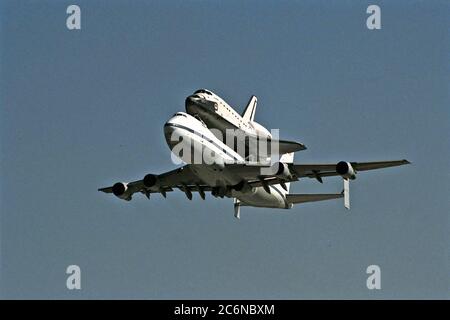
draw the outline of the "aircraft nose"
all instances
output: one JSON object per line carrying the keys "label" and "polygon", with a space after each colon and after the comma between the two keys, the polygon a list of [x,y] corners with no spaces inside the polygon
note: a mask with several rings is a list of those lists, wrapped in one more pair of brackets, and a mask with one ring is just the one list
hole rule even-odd
{"label": "aircraft nose", "polygon": [[185,107],[187,112],[191,114],[196,113],[200,110],[214,110],[216,103],[196,94],[194,94],[187,97],[185,103]]}
{"label": "aircraft nose", "polygon": [[174,145],[174,143],[172,140],[173,135],[176,128],[172,126],[173,125],[169,122],[167,122],[164,126],[164,134],[166,141],[169,146],[170,149],[172,149]]}
{"label": "aircraft nose", "polygon": [[195,94],[187,97],[185,101],[185,108],[188,113],[194,113],[198,112],[197,110],[199,107],[199,102],[201,101],[201,97]]}
{"label": "aircraft nose", "polygon": [[186,98],[185,103],[186,108],[188,108],[188,107],[196,104],[201,98],[200,96],[196,95],[191,95]]}

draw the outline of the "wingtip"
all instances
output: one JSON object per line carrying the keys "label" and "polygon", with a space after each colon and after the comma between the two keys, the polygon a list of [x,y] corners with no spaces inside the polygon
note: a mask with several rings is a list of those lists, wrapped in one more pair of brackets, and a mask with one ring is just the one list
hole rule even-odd
{"label": "wingtip", "polygon": [[299,151],[302,151],[307,149],[307,148],[304,144],[296,142],[296,145],[297,143],[299,149],[293,152]]}
{"label": "wingtip", "polygon": [[411,162],[406,159],[404,159],[402,160],[404,164],[411,164]]}

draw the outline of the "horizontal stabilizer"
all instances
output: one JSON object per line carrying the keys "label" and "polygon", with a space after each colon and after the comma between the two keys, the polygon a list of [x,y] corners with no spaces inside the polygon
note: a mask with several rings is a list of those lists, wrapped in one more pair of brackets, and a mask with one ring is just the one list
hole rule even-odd
{"label": "horizontal stabilizer", "polygon": [[328,200],[333,199],[341,198],[345,196],[342,192],[338,194],[290,194],[286,195],[287,201],[292,204],[311,202]]}

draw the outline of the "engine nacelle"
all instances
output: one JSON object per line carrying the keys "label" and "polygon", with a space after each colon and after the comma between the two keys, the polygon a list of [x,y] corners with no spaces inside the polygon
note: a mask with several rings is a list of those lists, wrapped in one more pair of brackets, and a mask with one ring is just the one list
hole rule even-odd
{"label": "engine nacelle", "polygon": [[130,199],[131,201],[131,195],[126,191],[128,191],[128,187],[127,183],[119,182],[118,182],[113,185],[112,190],[113,194],[117,197],[121,199],[129,201]]}
{"label": "engine nacelle", "polygon": [[255,188],[249,185],[246,181],[242,180],[242,181],[237,184],[238,185],[233,186],[233,191],[235,191],[239,193],[253,193]]}
{"label": "engine nacelle", "polygon": [[356,177],[356,173],[354,169],[350,163],[349,162],[341,161],[336,165],[336,172],[344,178],[354,180]]}
{"label": "engine nacelle", "polygon": [[274,167],[273,167],[276,171],[275,175],[280,178],[285,179],[287,180],[291,178],[292,176],[289,169],[288,165],[286,163],[278,162],[276,163],[275,163]]}
{"label": "engine nacelle", "polygon": [[152,174],[148,174],[144,177],[143,182],[144,186],[150,189],[158,189],[159,181],[158,177],[156,175]]}
{"label": "engine nacelle", "polygon": [[231,189],[226,187],[217,186],[212,188],[211,195],[217,198],[218,197],[222,198],[226,196],[229,197],[231,196]]}

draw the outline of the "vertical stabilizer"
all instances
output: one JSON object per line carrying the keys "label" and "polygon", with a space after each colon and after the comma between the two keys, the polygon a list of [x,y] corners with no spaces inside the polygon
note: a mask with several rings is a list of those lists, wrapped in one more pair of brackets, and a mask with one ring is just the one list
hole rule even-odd
{"label": "vertical stabilizer", "polygon": [[350,202],[349,185],[349,179],[343,179],[344,181],[344,205],[346,209],[350,209]]}
{"label": "vertical stabilizer", "polygon": [[257,98],[256,96],[252,96],[249,101],[242,115],[242,117],[244,120],[245,121],[252,121],[254,120],[257,102]]}
{"label": "vertical stabilizer", "polygon": [[239,199],[235,198],[234,199],[234,214],[235,218],[240,219],[240,207],[241,207]]}

